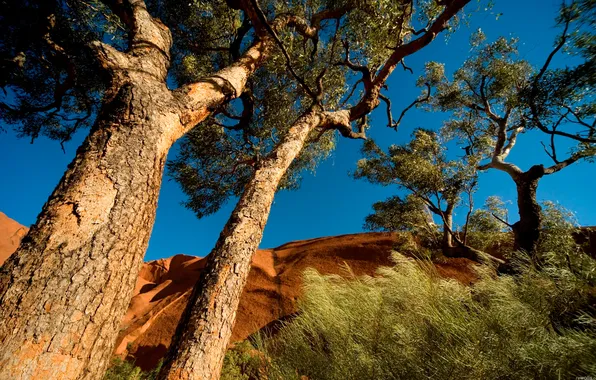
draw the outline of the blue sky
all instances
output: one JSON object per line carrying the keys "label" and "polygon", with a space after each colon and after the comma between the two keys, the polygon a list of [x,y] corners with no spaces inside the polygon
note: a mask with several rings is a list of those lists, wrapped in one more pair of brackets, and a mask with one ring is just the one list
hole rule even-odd
{"label": "blue sky", "polygon": [[[354,170],[362,142],[339,138],[336,151],[313,173],[305,173],[301,190],[277,193],[261,247],[274,247],[290,241],[325,236],[361,232],[364,216],[370,213],[372,203],[398,193],[397,188],[385,188],[352,179],[347,172]],[[551,50],[557,30],[554,21],[560,1],[556,0],[530,1],[497,0],[492,10],[473,13],[468,26],[463,26],[447,39],[440,37],[424,50],[409,58],[407,62],[414,70],[414,75],[397,69],[388,82],[395,113],[408,104],[420,93],[414,83],[427,60],[444,62],[449,73],[457,68],[469,54],[469,35],[481,27],[490,41],[500,36],[520,38],[520,56],[539,66]],[[41,138],[31,145],[27,139],[19,139],[11,132],[0,134],[0,210],[24,225],[33,224],[47,198],[58,182],[87,131],[83,131],[66,145],[66,153],[62,153],[59,143]],[[185,199],[178,186],[166,174],[161,191],[155,224],[146,257],[149,260],[181,253],[203,256],[210,252],[235,203],[229,203],[215,215],[199,220],[180,204]],[[555,200],[575,212],[580,223],[584,225],[596,225],[596,212],[591,202],[596,183],[596,166],[584,162],[575,164],[556,174],[542,179],[538,193],[539,200]],[[442,115],[414,111],[408,114],[397,133],[386,127],[385,109],[380,108],[373,115],[369,135],[382,146],[407,142],[413,129],[418,127],[439,128],[444,119]],[[516,220],[514,184],[505,173],[490,171],[481,175],[479,189],[475,198],[476,205],[481,205],[488,195],[497,195],[511,201],[510,220]],[[549,163],[539,142],[544,137],[537,133],[529,133],[521,136],[517,145],[510,155],[510,161],[525,169],[536,163]],[[567,58],[559,57],[555,63],[563,66]],[[473,0],[467,9],[477,8],[479,4]]]}

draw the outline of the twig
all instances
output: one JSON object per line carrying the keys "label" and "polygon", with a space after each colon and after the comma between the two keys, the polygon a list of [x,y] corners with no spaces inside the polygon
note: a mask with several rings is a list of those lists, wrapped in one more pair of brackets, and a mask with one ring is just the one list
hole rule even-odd
{"label": "twig", "polygon": [[431,87],[429,83],[425,83],[425,85],[427,89],[427,93],[425,97],[423,98],[418,98],[415,100],[407,107],[401,112],[400,116],[395,123],[390,126],[392,128],[397,131],[397,129],[406,113],[412,108],[418,104],[423,103],[429,100],[431,95]]}
{"label": "twig", "polygon": [[499,221],[507,226],[512,229],[513,229],[513,225],[512,225],[505,221],[495,214],[493,213],[490,214]]}
{"label": "twig", "polygon": [[270,25],[265,16],[257,1],[258,0],[250,0],[256,12],[259,19],[266,29],[268,33],[272,36],[277,44],[281,50],[286,60],[286,66],[290,72],[309,96],[315,101],[317,101],[317,97],[315,93],[310,89],[302,77],[299,76],[295,71],[292,65],[291,59],[283,43],[280,39],[277,34]]}

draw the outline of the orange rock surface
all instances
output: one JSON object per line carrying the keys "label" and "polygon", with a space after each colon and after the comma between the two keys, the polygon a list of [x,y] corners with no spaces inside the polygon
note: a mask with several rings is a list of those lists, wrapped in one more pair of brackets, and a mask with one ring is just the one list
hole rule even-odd
{"label": "orange rock surface", "polygon": [[27,232],[28,228],[22,225],[5,215],[4,213],[0,212],[0,265],[2,265],[6,260],[17,248],[21,240]]}
{"label": "orange rock surface", "polygon": [[[391,265],[391,249],[395,242],[395,235],[388,233],[364,233],[322,238],[288,243],[277,248],[259,250],[253,259],[252,269],[241,299],[231,341],[243,340],[256,331],[294,313],[297,307],[297,301],[302,292],[302,272],[310,266],[325,274],[343,274],[346,263],[355,275],[373,274],[380,265]],[[156,260],[143,265],[129,309],[123,321],[115,354],[133,360],[144,369],[153,368],[166,351],[179,319],[186,305],[189,293],[204,266],[205,259],[183,255],[177,255],[171,258]],[[440,275],[455,278],[467,284],[475,279],[472,263],[465,259],[450,259],[442,264],[436,264]]]}

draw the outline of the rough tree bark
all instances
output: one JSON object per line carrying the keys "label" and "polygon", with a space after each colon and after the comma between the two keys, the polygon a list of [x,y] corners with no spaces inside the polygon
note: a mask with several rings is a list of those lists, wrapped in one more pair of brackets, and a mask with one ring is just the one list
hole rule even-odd
{"label": "rough tree bark", "polygon": [[520,219],[512,227],[514,234],[514,250],[522,249],[529,253],[535,252],[540,235],[540,231],[542,224],[542,219],[541,208],[537,200],[536,193],[540,178],[546,173],[542,165],[535,165],[525,172],[519,175],[514,178],[517,190],[517,199],[518,211]]}
{"label": "rough tree bark", "polygon": [[170,92],[165,81],[170,62],[171,35],[167,27],[149,15],[142,0],[131,0],[121,9],[122,1],[108,2],[129,28],[130,49],[124,54],[99,41],[95,45],[99,61],[112,76],[112,83],[93,128],[17,251],[0,270],[0,379],[98,379],[102,377],[112,352],[121,319],[127,309],[153,225],[164,165],[168,150],[176,140],[225,102],[241,93],[248,77],[256,68],[273,44],[258,41],[234,64],[203,81]]}
{"label": "rough tree bark", "polygon": [[[505,161],[511,151],[516,144],[518,135],[523,131],[524,125],[512,127],[508,125],[509,113],[502,117],[498,117],[488,110],[490,117],[495,119],[498,129],[497,138],[492,157],[490,162],[479,167],[480,171],[492,168],[507,173],[516,184],[518,196],[517,201],[520,220],[512,226],[514,234],[514,250],[522,249],[530,253],[534,252],[540,235],[541,219],[541,209],[536,199],[536,193],[539,179],[546,174],[554,173],[568,164],[564,163],[557,164],[547,169],[542,165],[535,165],[525,172],[514,164]],[[509,135],[507,130],[511,131]]]}
{"label": "rough tree bark", "polygon": [[318,111],[313,109],[301,116],[292,126],[279,144],[259,164],[230,217],[210,255],[200,278],[193,290],[186,309],[179,324],[158,378],[171,380],[210,379],[218,380],[235,319],[237,307],[251,267],[252,256],[259,246],[277,188],[291,163],[301,151],[310,132],[315,128],[335,124],[337,115],[347,117],[347,113],[335,114]]}
{"label": "rough tree bark", "polygon": [[453,206],[449,204],[445,212],[442,212],[444,225],[443,230],[442,249],[444,254],[448,255],[453,247],[452,229],[453,221]]}

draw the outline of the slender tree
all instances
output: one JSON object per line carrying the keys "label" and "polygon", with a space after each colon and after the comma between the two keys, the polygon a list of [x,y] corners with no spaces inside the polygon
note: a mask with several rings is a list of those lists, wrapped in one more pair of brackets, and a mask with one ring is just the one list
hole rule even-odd
{"label": "slender tree", "polygon": [[[466,228],[468,235],[468,241],[470,245],[484,251],[489,251],[500,254],[503,257],[510,257],[513,241],[513,237],[511,233],[508,212],[505,202],[498,196],[489,196],[485,201],[483,206],[476,209],[470,214]],[[503,266],[499,269],[506,271],[511,268]]]}
{"label": "slender tree", "polygon": [[[230,337],[240,296],[248,275],[252,257],[258,248],[276,190],[294,161],[311,142],[315,142],[328,131],[337,130],[345,138],[365,138],[366,117],[380,102],[380,94],[388,77],[404,58],[427,46],[437,35],[448,27],[448,23],[467,4],[468,0],[430,2],[418,9],[412,1],[359,3],[333,25],[324,48],[318,46],[317,50],[325,61],[315,69],[299,71],[300,54],[294,54],[280,37],[275,37],[285,57],[287,69],[296,81],[296,88],[304,95],[286,106],[298,105],[299,115],[295,122],[281,134],[279,142],[271,146],[270,153],[255,160],[252,173],[233,212],[208,259],[200,279],[194,288],[159,375],[160,379],[218,379],[224,356]],[[330,72],[328,56],[334,57],[337,40],[341,40],[341,58],[336,65],[358,73],[361,77],[356,84],[362,86],[362,95],[351,107],[327,101],[330,94],[325,91],[325,77]],[[252,22],[274,36],[266,15],[253,0]],[[421,30],[412,29],[410,22],[415,11],[427,22]],[[395,47],[386,55],[387,41],[394,41]],[[297,73],[300,72],[310,73],[310,79]],[[361,60],[355,63],[350,55]],[[353,90],[344,97],[350,99]]]}
{"label": "slender tree", "polygon": [[[584,24],[593,25],[594,15],[593,2],[580,1],[562,7],[559,21],[564,31],[557,39],[555,47],[543,65],[536,71],[529,62],[517,57],[516,39],[500,38],[492,43],[486,43],[483,33],[478,32],[472,42],[473,54],[453,75],[452,79],[447,78],[442,64],[434,63],[427,64],[426,74],[420,78],[419,84],[430,84],[433,92],[425,106],[432,110],[452,112],[455,119],[446,124],[446,128],[466,142],[467,153],[484,154],[489,161],[479,166],[480,170],[494,169],[507,173],[516,185],[519,220],[513,224],[515,239],[515,248],[533,252],[540,235],[541,217],[540,206],[536,198],[539,181],[543,176],[553,174],[580,160],[592,160],[596,152],[596,133],[594,97],[594,67],[593,28],[585,31]],[[536,164],[525,170],[507,160],[520,135],[533,128],[547,135],[549,142],[544,146],[546,153],[554,162],[551,166]],[[558,69],[550,69],[552,58],[566,46],[572,52],[576,52],[583,61],[575,67]],[[564,159],[556,148],[556,143],[562,139],[574,145]],[[578,32],[572,32],[572,28],[578,28]]]}
{"label": "slender tree", "polygon": [[467,195],[468,219],[473,208],[472,196],[477,184],[477,169],[478,157],[468,156],[464,159],[449,160],[447,156],[446,140],[441,138],[439,134],[428,130],[419,129],[413,132],[413,139],[404,146],[391,145],[386,153],[370,140],[366,142],[362,151],[364,158],[359,161],[353,177],[386,186],[394,185],[409,192],[407,198],[392,197],[383,202],[379,202],[374,205],[375,213],[367,217],[367,225],[374,229],[395,230],[421,225],[428,230],[429,222],[425,219],[424,208],[428,210],[438,217],[443,226],[441,248],[445,256],[462,256],[480,261],[485,255],[466,245],[467,229],[461,235],[454,229],[453,218],[455,209],[464,204],[463,194]]}
{"label": "slender tree", "polygon": [[433,214],[429,207],[425,205],[424,201],[412,194],[409,194],[404,197],[397,196],[393,196],[383,201],[376,202],[372,205],[373,209],[373,214],[366,216],[363,228],[370,231],[406,231],[421,235],[427,240],[433,242],[436,246],[440,246],[441,242],[438,238],[439,233],[438,226],[434,221]]}
{"label": "slender tree", "polygon": [[491,233],[498,233],[503,232],[505,227],[509,226],[508,217],[508,211],[506,207],[506,203],[498,196],[489,196],[485,201],[483,207],[474,210],[470,216],[468,224],[470,232]]}
{"label": "slender tree", "polygon": [[[17,251],[3,266],[0,277],[0,379],[37,378],[52,379],[101,378],[111,355],[121,318],[126,311],[153,225],[163,169],[168,151],[174,142],[224,105],[242,94],[248,79],[274,52],[276,44],[274,34],[256,31],[245,12],[234,9],[246,7],[245,2],[210,2],[121,0],[85,1],[10,2],[6,10],[14,17],[0,17],[2,66],[1,83],[5,92],[0,104],[2,119],[23,135],[34,138],[43,135],[65,142],[79,129],[91,125],[89,134]],[[280,14],[271,21],[269,28],[277,34],[289,27],[306,38],[314,38],[322,20],[333,16],[324,11],[320,14],[312,14],[308,21],[299,14]],[[200,78],[189,80],[191,74],[199,74]]]}

